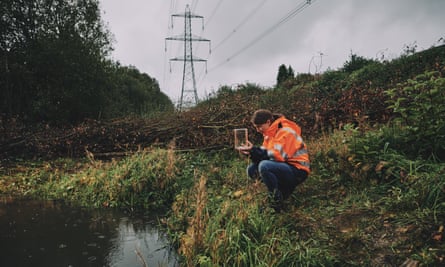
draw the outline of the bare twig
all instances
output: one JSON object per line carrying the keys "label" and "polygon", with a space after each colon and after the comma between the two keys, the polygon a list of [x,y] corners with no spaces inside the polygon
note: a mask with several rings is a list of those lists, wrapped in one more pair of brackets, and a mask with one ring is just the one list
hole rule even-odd
{"label": "bare twig", "polygon": [[147,267],[148,266],[143,257],[140,251],[139,252],[139,248],[138,250],[136,247],[135,252],[141,262],[143,267]]}

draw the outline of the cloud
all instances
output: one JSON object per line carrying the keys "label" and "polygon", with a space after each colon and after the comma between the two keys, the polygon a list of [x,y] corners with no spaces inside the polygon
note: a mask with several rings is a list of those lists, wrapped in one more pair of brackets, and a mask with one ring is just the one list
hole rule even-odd
{"label": "cloud", "polygon": [[429,48],[445,35],[443,28],[445,21],[441,11],[445,10],[445,0],[394,0],[390,1],[378,0],[313,0],[311,4],[287,20],[286,16],[299,5],[307,1],[281,0],[208,0],[204,1],[164,0],[131,0],[123,2],[119,0],[101,0],[103,19],[107,23],[116,40],[113,58],[125,65],[132,65],[158,80],[162,90],[173,100],[180,100],[183,66],[183,62],[172,62],[172,71],[170,72],[169,58],[183,56],[183,43],[178,41],[165,41],[167,37],[184,33],[184,21],[177,17],[173,19],[173,28],[171,28],[171,15],[185,12],[186,3],[192,8],[192,12],[204,17],[204,31],[202,27],[202,20],[192,19],[192,33],[211,40],[213,51],[209,54],[207,43],[193,44],[194,55],[207,60],[207,74],[204,62],[196,62],[195,69],[198,94],[202,97],[216,90],[222,85],[230,85],[247,82],[268,86],[272,86],[275,82],[279,65],[284,64],[292,66],[296,73],[323,71],[329,68],[336,69],[342,66],[352,53],[369,58],[395,58],[403,52],[404,47],[417,45],[418,50]]}

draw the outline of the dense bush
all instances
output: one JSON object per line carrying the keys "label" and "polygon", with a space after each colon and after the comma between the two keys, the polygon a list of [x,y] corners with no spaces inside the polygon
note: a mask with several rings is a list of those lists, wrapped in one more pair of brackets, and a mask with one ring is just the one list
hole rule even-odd
{"label": "dense bush", "polygon": [[73,1],[13,0],[0,2],[1,17],[0,22],[0,115],[7,117],[19,116],[30,121],[51,121],[74,122],[87,118],[111,118],[130,114],[145,115],[173,108],[173,104],[159,89],[158,83],[153,79],[130,68],[121,67],[120,65],[107,59],[112,49],[110,34],[101,20],[98,0]]}
{"label": "dense bush", "polygon": [[405,153],[412,158],[420,157],[425,158],[435,158],[441,161],[445,161],[445,116],[444,118],[445,108],[445,80],[439,72],[435,71],[425,73],[398,85],[395,89],[388,90],[387,94],[392,98],[389,100],[390,106],[398,116],[395,121],[404,126],[398,134],[400,139],[404,140],[403,145],[397,148],[400,151]]}

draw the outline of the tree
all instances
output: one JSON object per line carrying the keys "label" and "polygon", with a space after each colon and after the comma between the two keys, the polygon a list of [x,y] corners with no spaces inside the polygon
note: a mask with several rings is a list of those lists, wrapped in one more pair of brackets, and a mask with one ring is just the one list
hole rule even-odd
{"label": "tree", "polygon": [[293,79],[295,75],[293,70],[291,66],[287,67],[283,64],[279,66],[277,78],[277,86],[279,86],[283,84],[286,81],[290,79]]}
{"label": "tree", "polygon": [[101,20],[98,0],[65,1],[61,0],[11,0],[1,2],[0,7],[3,14],[0,18],[0,53],[1,71],[0,85],[5,89],[0,93],[1,101],[0,112],[25,116],[37,119],[65,119],[74,120],[87,116],[96,116],[101,110],[103,103],[103,95],[106,91],[103,80],[107,79],[104,66],[105,57],[111,50],[111,44],[108,31],[104,27]]}
{"label": "tree", "polygon": [[157,81],[144,73],[140,73],[136,68],[131,66],[127,67],[116,64],[111,66],[112,80],[108,85],[107,103],[103,116],[109,118],[118,116],[131,115],[148,116],[151,114],[164,111],[172,111],[174,108],[173,104],[167,96],[161,92]]}
{"label": "tree", "polygon": [[371,63],[375,62],[375,61],[371,59],[367,59],[361,56],[351,53],[349,61],[346,61],[343,66],[343,71],[345,71],[347,73],[351,73],[356,70],[360,69],[365,66]]}

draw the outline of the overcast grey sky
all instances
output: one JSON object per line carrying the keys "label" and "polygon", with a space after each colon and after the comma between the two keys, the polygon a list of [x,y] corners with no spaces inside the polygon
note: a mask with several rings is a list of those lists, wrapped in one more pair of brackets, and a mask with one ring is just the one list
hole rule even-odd
{"label": "overcast grey sky", "polygon": [[[193,49],[194,56],[207,60],[207,74],[205,63],[195,62],[195,73],[198,94],[201,99],[216,91],[222,85],[232,85],[249,82],[266,87],[275,85],[279,64],[291,65],[296,73],[321,72],[331,69],[339,69],[352,53],[368,58],[390,59],[400,56],[406,46],[412,47],[416,46],[419,51],[444,43],[445,33],[445,0],[312,0],[310,5],[305,5],[305,0],[128,0],[101,0],[102,17],[115,39],[112,58],[122,64],[135,66],[138,70],[158,80],[162,91],[175,102],[179,100],[181,93],[183,63],[176,61],[170,63],[169,59],[183,56],[183,43],[179,41],[164,41],[168,37],[184,34],[184,18],[176,17],[172,19],[171,15],[184,13],[187,3],[193,13],[204,17],[203,21],[199,19],[192,19],[192,34],[211,40],[211,54],[208,42],[194,42]],[[296,10],[295,15],[291,15],[292,10]]]}

